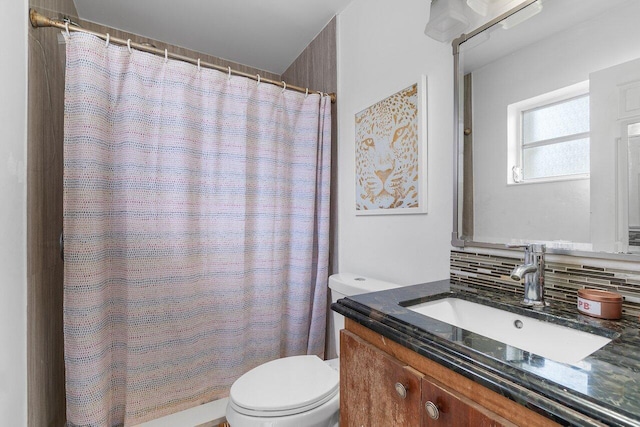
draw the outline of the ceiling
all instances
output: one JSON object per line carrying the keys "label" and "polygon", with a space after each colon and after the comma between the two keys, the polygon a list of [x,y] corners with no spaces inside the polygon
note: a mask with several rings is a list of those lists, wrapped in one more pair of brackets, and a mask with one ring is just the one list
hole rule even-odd
{"label": "ceiling", "polygon": [[260,69],[281,75],[335,15],[345,9],[352,0],[134,0],[111,0],[107,1],[85,0],[73,0],[80,18],[118,29]]}

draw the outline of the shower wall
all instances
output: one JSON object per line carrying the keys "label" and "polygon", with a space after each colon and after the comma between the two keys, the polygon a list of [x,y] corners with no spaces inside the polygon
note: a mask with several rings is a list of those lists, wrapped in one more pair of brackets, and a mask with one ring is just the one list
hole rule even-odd
{"label": "shower wall", "polygon": [[[63,268],[58,241],[62,228],[62,155],[65,45],[58,42],[59,31],[29,28],[28,56],[28,133],[27,156],[27,347],[28,426],[62,427],[65,422],[65,386],[62,325],[62,292]],[[31,0],[30,6],[51,17],[72,16],[76,14],[72,0]]]}
{"label": "shower wall", "polygon": [[[62,427],[66,421],[65,380],[62,313],[63,307],[63,262],[60,255],[59,238],[62,231],[62,197],[64,89],[65,45],[59,39],[60,30],[53,28],[30,29],[29,36],[27,187],[27,226],[28,312],[27,316],[28,340],[27,348],[28,378],[28,426],[33,427]],[[49,17],[68,17],[89,29],[101,32],[109,32],[111,36],[141,42],[149,42],[161,49],[187,56],[200,57],[203,61],[231,67],[245,72],[280,81],[281,76],[127,33],[79,20],[72,0],[31,0],[30,7]]]}

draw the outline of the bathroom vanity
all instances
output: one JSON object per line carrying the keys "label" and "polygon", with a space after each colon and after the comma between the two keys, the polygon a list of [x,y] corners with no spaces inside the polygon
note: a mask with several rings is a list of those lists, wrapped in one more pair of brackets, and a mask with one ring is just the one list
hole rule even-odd
{"label": "bathroom vanity", "polygon": [[[640,357],[636,354],[640,344],[637,318],[624,318],[620,321],[603,321],[579,314],[573,304],[554,303],[549,307],[535,310],[520,308],[517,296],[486,293],[466,289],[447,280],[344,298],[331,306],[347,318],[341,337],[341,421],[343,426],[372,425],[429,426],[434,425],[550,426],[555,425],[606,426],[640,426]],[[412,310],[407,306],[444,298],[453,297],[497,307],[522,317],[526,329],[528,319],[533,318],[555,324],[608,335],[610,342],[583,359],[570,363],[558,362],[426,316]]]}
{"label": "bathroom vanity", "polygon": [[[426,426],[435,425],[458,426],[484,425],[499,426],[513,426],[519,420],[527,420],[527,426],[558,425],[517,404],[411,351],[356,323],[347,322],[347,327],[341,334],[342,362],[342,422],[346,425],[383,425]],[[497,413],[504,413],[512,422]]]}

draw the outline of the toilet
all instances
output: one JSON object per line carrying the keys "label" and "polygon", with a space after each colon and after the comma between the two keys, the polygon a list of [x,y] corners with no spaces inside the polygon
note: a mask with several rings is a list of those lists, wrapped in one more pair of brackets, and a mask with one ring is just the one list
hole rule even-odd
{"label": "toilet", "polygon": [[[232,386],[226,411],[227,422],[233,427],[339,427],[339,360],[336,358],[324,361],[314,355],[303,355],[277,359],[263,364],[249,371],[236,380]],[[341,273],[330,276],[328,283],[330,289],[332,302],[348,296],[400,287],[399,285],[359,276],[349,273]],[[344,317],[332,311],[329,326],[333,343],[329,343],[329,354],[334,352],[339,355],[339,331],[344,328]]]}

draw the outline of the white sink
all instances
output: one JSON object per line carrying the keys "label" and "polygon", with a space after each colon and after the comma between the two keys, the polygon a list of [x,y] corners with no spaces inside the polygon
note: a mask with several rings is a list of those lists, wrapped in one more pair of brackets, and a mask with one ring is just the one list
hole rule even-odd
{"label": "white sink", "polygon": [[562,363],[575,364],[610,342],[609,338],[562,326],[476,303],[457,298],[445,298],[406,307],[408,309],[426,316],[506,344],[531,353]]}

